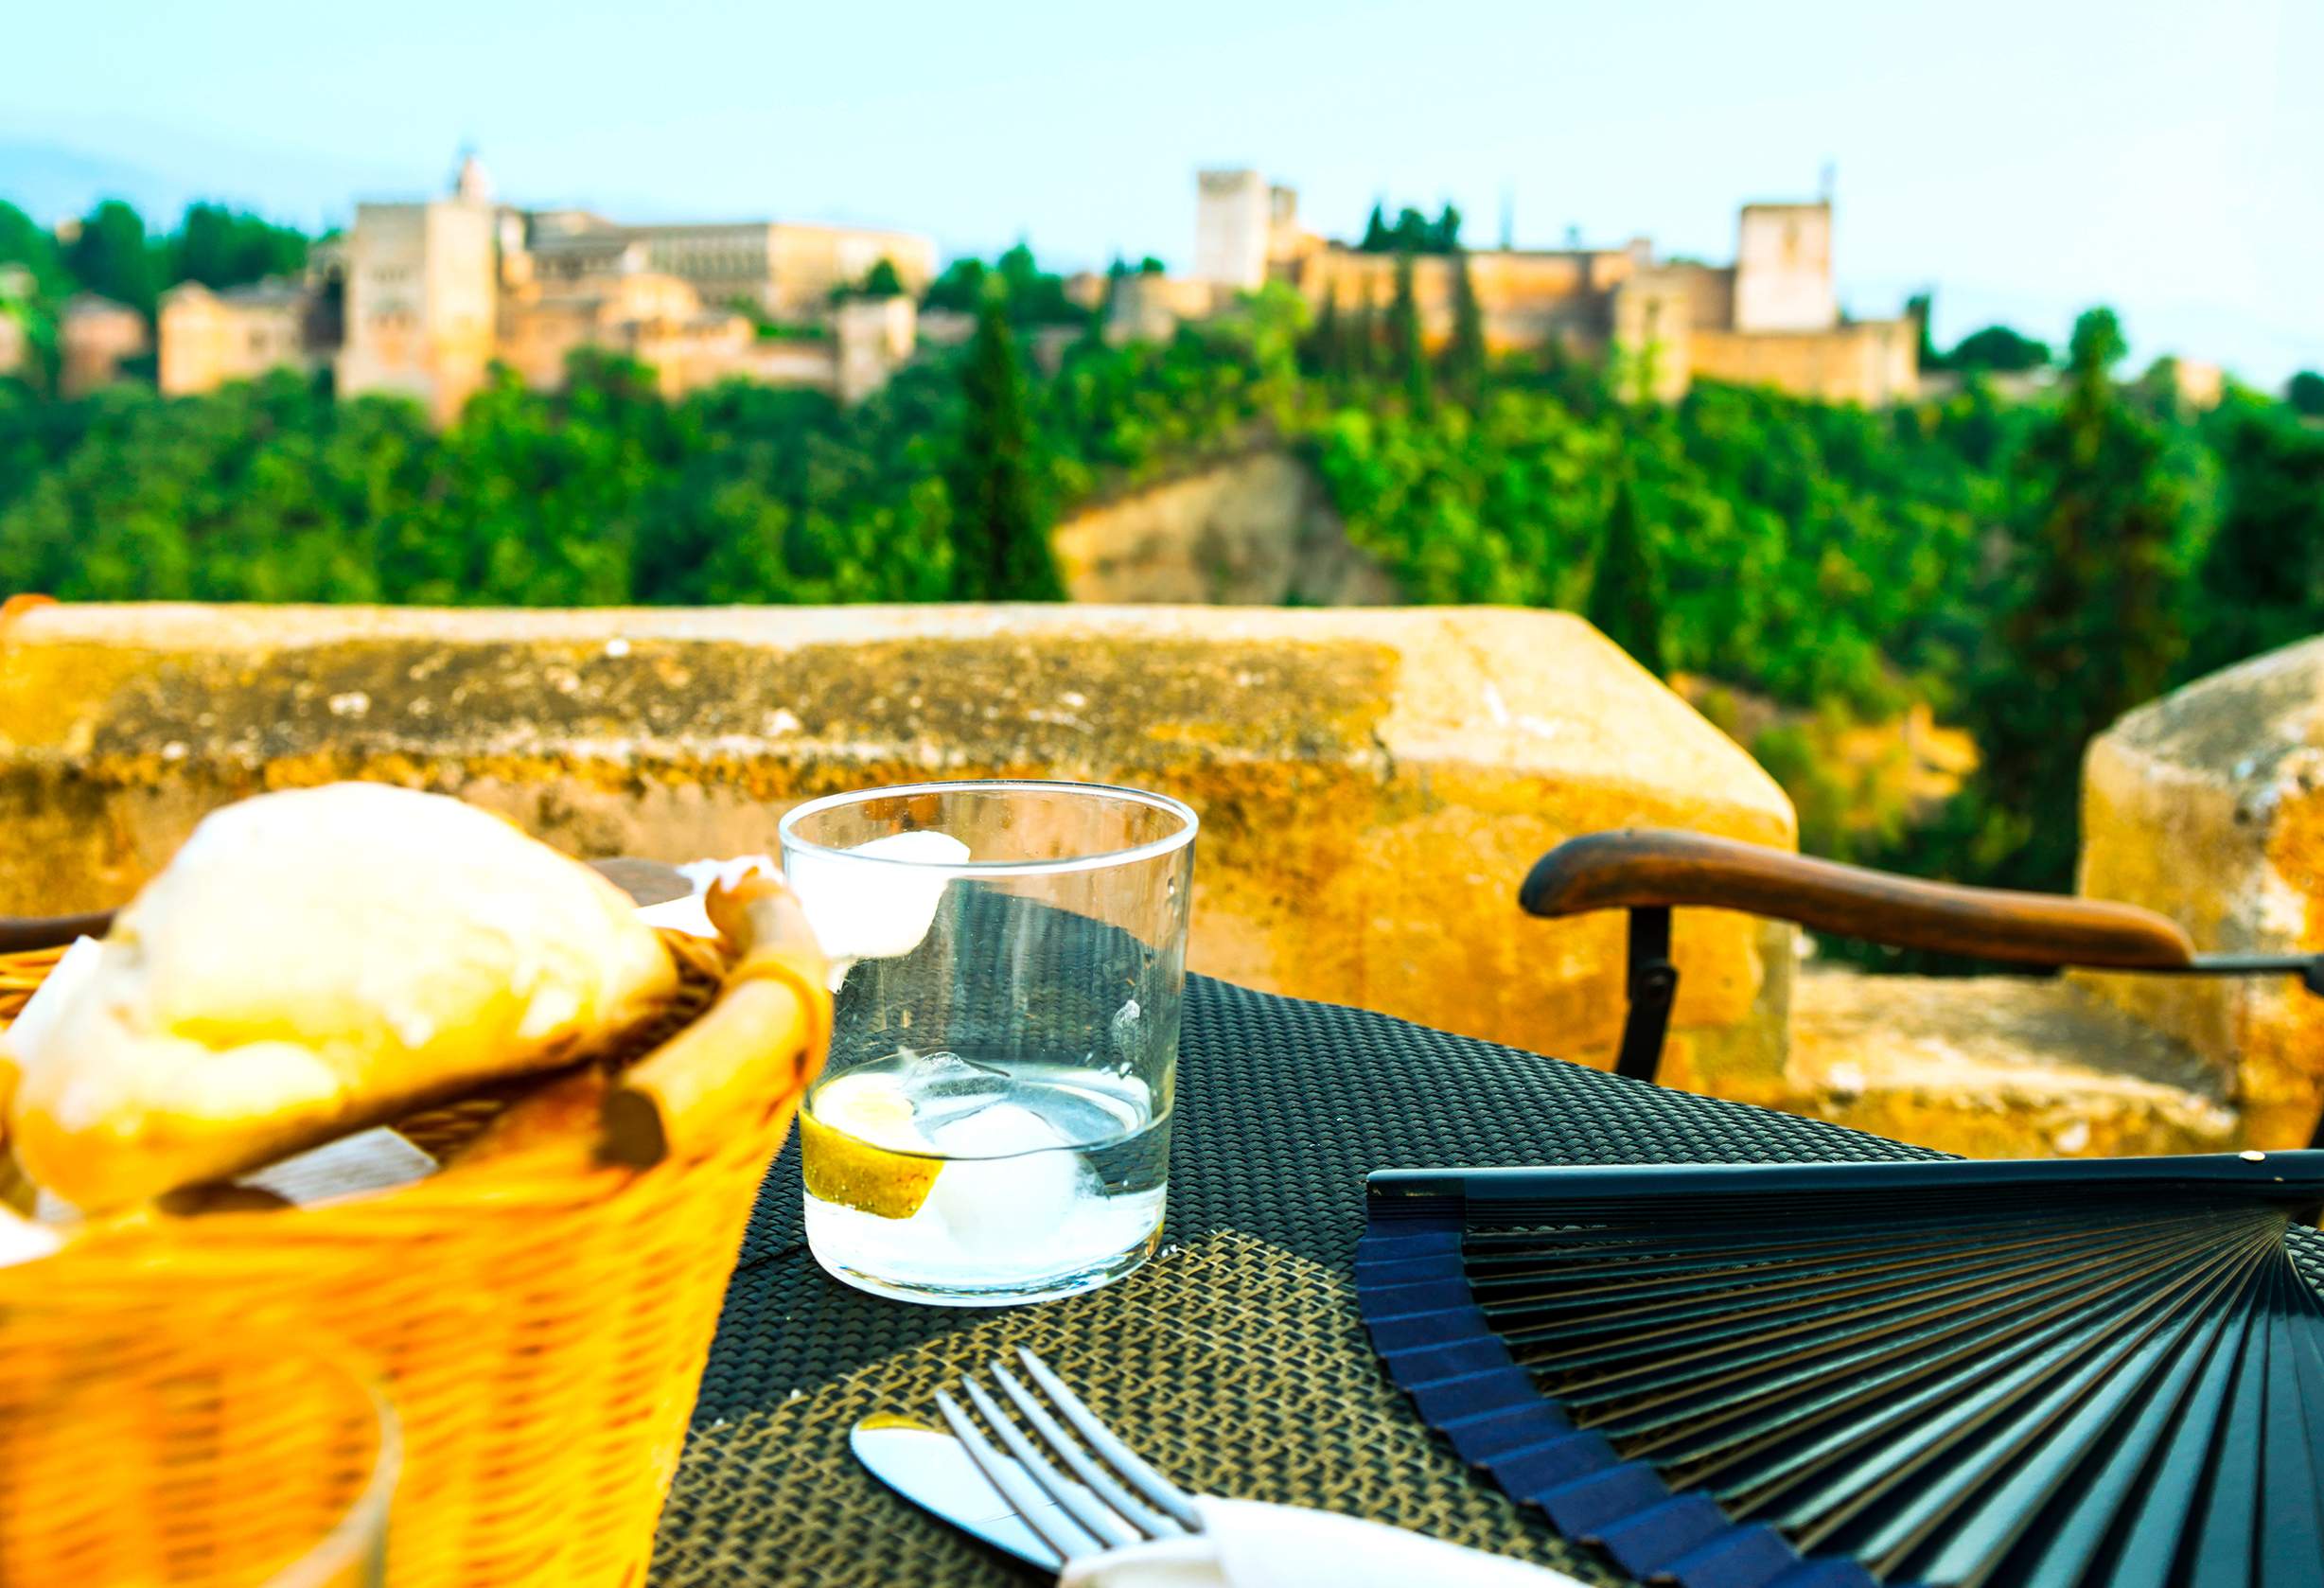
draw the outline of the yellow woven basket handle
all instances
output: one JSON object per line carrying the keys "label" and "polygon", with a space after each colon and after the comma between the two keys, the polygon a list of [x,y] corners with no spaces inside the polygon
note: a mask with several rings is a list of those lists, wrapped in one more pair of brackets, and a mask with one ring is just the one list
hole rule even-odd
{"label": "yellow woven basket handle", "polygon": [[643,1168],[671,1157],[695,1157],[716,1148],[739,1110],[774,1106],[796,1096],[821,1067],[833,1025],[827,963],[795,899],[777,877],[756,873],[713,890],[708,903],[713,921],[743,952],[713,1008],[625,1074],[606,1100],[603,1152],[613,1162]]}

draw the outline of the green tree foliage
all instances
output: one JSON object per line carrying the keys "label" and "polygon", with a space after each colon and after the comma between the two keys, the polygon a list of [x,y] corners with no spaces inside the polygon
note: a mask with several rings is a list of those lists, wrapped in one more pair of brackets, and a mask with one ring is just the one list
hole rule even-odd
{"label": "green tree foliage", "polygon": [[2271,403],[2233,395],[2204,423],[2218,452],[2226,485],[2223,511],[2202,570],[2202,609],[2210,619],[2197,636],[2195,670],[2205,671],[2315,634],[2324,609],[2324,432],[2300,423]]}
{"label": "green tree foliage", "polygon": [[1380,370],[1380,321],[1373,280],[1367,273],[1363,278],[1356,311],[1351,317],[1347,336],[1346,364],[1349,375],[1356,379],[1369,379]]}
{"label": "green tree foliage", "polygon": [[1310,372],[1329,378],[1344,379],[1347,374],[1345,344],[1346,333],[1339,304],[1337,280],[1328,282],[1306,344],[1304,365]]}
{"label": "green tree foliage", "polygon": [[[455,604],[910,601],[948,598],[954,588],[950,503],[963,440],[983,436],[984,456],[1016,458],[1015,500],[1083,502],[1295,422],[1300,383],[1293,351],[1303,325],[1296,302],[1279,288],[1257,296],[1245,313],[1153,346],[1077,345],[1057,377],[1038,380],[1017,364],[1014,406],[970,399],[972,349],[963,347],[908,367],[869,402],[843,411],[823,395],[734,382],[666,403],[640,365],[597,355],[576,358],[563,391],[540,394],[497,376],[445,432],[431,432],[414,407],[379,397],[339,402],[290,374],[167,403],[131,388],[59,403],[0,382],[0,591],[33,589],[81,599],[187,596],[224,600],[371,600]],[[995,429],[1022,437],[1012,449],[993,442]]]}
{"label": "green tree foliage", "polygon": [[1011,323],[1019,326],[1084,324],[1091,312],[1068,298],[1063,277],[1041,270],[1029,245],[1021,242],[1002,254],[990,266],[971,256],[953,261],[931,285],[923,301],[924,307],[962,312],[980,312],[989,291],[998,291]]}
{"label": "green tree foliage", "polygon": [[931,283],[921,300],[924,309],[974,314],[980,307],[985,295],[985,283],[988,268],[982,260],[969,256],[950,261]]}
{"label": "green tree foliage", "polygon": [[1198,328],[1186,326],[1169,343],[1074,348],[1056,376],[1035,387],[1051,500],[1077,503],[1146,482],[1196,459],[1244,446],[1257,433],[1290,432],[1300,423],[1305,397],[1295,354],[1303,329],[1302,305],[1289,290],[1276,286],[1249,299],[1243,312]]}
{"label": "green tree foliage", "polygon": [[1935,418],[1884,416],[1703,381],[1667,416],[1611,402],[1589,363],[1561,364],[1554,387],[1538,377],[1495,382],[1476,407],[1446,401],[1417,415],[1376,383],[1329,414],[1314,443],[1318,467],[1351,538],[1382,562],[1411,600],[1583,608],[1606,515],[1608,480],[1626,470],[1651,514],[1640,536],[1660,576],[1667,668],[1716,677],[1802,706],[1827,700],[1869,717],[1894,711],[1912,696],[1946,698],[1982,628],[1980,545],[2002,501],[2000,482],[1964,468]]}
{"label": "green tree foliage", "polygon": [[1002,285],[1011,320],[1016,325],[1080,324],[1088,317],[1088,311],[1069,299],[1062,276],[1041,271],[1030,247],[1021,242],[999,256],[995,271]]}
{"label": "green tree foliage", "polygon": [[1364,253],[1451,254],[1458,250],[1462,217],[1456,206],[1447,203],[1434,221],[1411,205],[1401,208],[1394,224],[1388,223],[1380,205],[1375,204],[1356,251]]}
{"label": "green tree foliage", "polygon": [[2306,417],[2314,418],[2324,417],[2324,375],[2312,370],[2303,370],[2293,375],[2288,380],[2285,391],[2285,399],[2295,412]]}
{"label": "green tree foliage", "polygon": [[162,273],[141,216],[132,205],[117,200],[105,200],[84,218],[76,236],[62,253],[67,272],[82,289],[152,316],[162,283]]}
{"label": "green tree foliage", "polygon": [[1946,358],[1937,347],[1932,337],[1933,292],[1924,291],[1909,297],[1905,307],[1905,317],[1913,322],[1916,328],[1918,367],[1925,373],[1948,368]]}
{"label": "green tree foliage", "polygon": [[962,373],[964,411],[954,457],[945,474],[951,535],[954,595],[962,600],[1062,600],[1064,591],[1048,540],[1048,525],[1037,498],[1036,468],[1027,380],[1004,295],[996,293],[983,304]]}
{"label": "green tree foliage", "polygon": [[1995,373],[2021,373],[2047,365],[2052,361],[2049,344],[2023,335],[2007,326],[1995,325],[1974,332],[1958,343],[1945,360],[1945,368]]}
{"label": "green tree foliage", "polygon": [[832,295],[835,301],[849,298],[886,298],[905,295],[907,290],[897,268],[891,258],[882,255],[859,280],[835,289]]}
{"label": "green tree foliage", "polygon": [[1413,256],[1400,252],[1396,258],[1393,295],[1388,312],[1386,326],[1392,371],[1417,412],[1426,410],[1432,398],[1432,390],[1415,290]]}
{"label": "green tree foliage", "polygon": [[375,536],[384,527],[378,508],[422,496],[430,440],[416,412],[401,404],[361,402],[336,407],[297,378],[282,375],[194,403],[172,404],[136,388],[113,389],[74,407],[74,434],[41,437],[35,413],[0,408],[0,453],[62,442],[51,466],[14,499],[0,498],[0,563],[10,588],[44,591],[64,599],[378,600],[398,596],[377,577]]}
{"label": "green tree foliage", "polygon": [[1453,391],[1472,402],[1483,386],[1487,371],[1487,352],[1482,318],[1467,252],[1456,249],[1452,255],[1453,270],[1452,293],[1453,329],[1446,356],[1446,374]]}
{"label": "green tree foliage", "polygon": [[2167,439],[2158,426],[2131,409],[2111,372],[2127,348],[2115,315],[2101,308],[2084,313],[2073,330],[2063,406],[2027,437],[2018,468],[2019,503],[1998,653],[1971,697],[1972,725],[1984,756],[1978,789],[1988,803],[1986,847],[1994,874],[2014,886],[2071,891],[2082,751],[2089,739],[2125,711],[2162,692],[2186,648],[2178,593],[2191,554],[2190,485],[2167,467]]}
{"label": "green tree foliage", "polygon": [[1648,545],[1634,481],[1626,473],[1615,481],[1612,503],[1594,556],[1584,616],[1643,666],[1659,676],[1667,671],[1663,642],[1664,617],[1659,576]]}
{"label": "green tree foliage", "polygon": [[1455,205],[1446,203],[1427,234],[1426,244],[1429,251],[1443,254],[1456,253],[1461,249],[1460,231],[1463,217]]}
{"label": "green tree foliage", "polygon": [[20,265],[29,275],[35,295],[51,299],[60,299],[71,291],[71,280],[51,235],[15,205],[0,200],[0,266]]}
{"label": "green tree foliage", "polygon": [[1513,391],[1498,392],[1475,412],[1450,404],[1420,413],[1375,389],[1365,400],[1331,411],[1314,443],[1318,469],[1353,541],[1373,556],[1411,601],[1423,604],[1472,603],[1576,607],[1586,592],[1588,561],[1598,522],[1592,483],[1608,459],[1602,434],[1573,423],[1570,414],[1556,403]]}
{"label": "green tree foliage", "polygon": [[198,203],[187,207],[177,232],[167,239],[164,250],[170,282],[193,281],[213,289],[223,289],[300,272],[305,266],[310,243],[303,232],[215,203]]}
{"label": "green tree foliage", "polygon": [[0,202],[0,316],[16,324],[26,352],[14,372],[0,377],[0,385],[17,384],[43,397],[54,394],[59,365],[56,311],[70,285],[51,236],[13,205]]}

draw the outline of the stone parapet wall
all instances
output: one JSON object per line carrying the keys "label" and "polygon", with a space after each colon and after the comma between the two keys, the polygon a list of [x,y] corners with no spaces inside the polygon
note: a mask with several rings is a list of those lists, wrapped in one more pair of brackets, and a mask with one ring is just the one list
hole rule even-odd
{"label": "stone parapet wall", "polygon": [[[2244,953],[2324,953],[2324,638],[2297,644],[2210,676],[2126,715],[2090,746],[2085,771],[2080,891],[2147,906],[2181,922],[2204,951]],[[2242,1114],[2245,1138],[2262,1148],[2304,1144],[2324,1103],[2324,1000],[2306,994],[2292,977],[2191,979],[2092,975],[2086,979],[2095,992],[2192,1048],[2212,1066]]]}
{"label": "stone parapet wall", "polygon": [[[1609,1063],[1622,1015],[1620,917],[1537,923],[1516,909],[1515,886],[1533,857],[1566,836],[1627,824],[1674,824],[1788,848],[1795,840],[1788,802],[1749,757],[1584,623],[1561,614],[1497,609],[1316,611],[1171,608],[876,608],[522,612],[156,606],[49,608],[22,614],[0,637],[0,913],[58,912],[115,905],[153,873],[206,809],[267,787],[364,777],[443,790],[494,808],[572,852],[684,858],[771,848],[777,816],[801,798],[869,784],[999,774],[1121,781],[1177,793],[1202,812],[1193,964],[1270,990],[1361,1005],[1543,1051]],[[1679,927],[1682,979],[1668,1079],[1737,1095],[1765,1095],[1781,1076],[1790,933],[1720,912],[1687,912]]]}

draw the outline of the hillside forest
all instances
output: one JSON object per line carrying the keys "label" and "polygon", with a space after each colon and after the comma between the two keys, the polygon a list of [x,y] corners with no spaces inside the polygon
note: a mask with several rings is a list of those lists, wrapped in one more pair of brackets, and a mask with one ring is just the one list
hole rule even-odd
{"label": "hillside forest", "polygon": [[[46,391],[38,361],[0,387],[0,588],[68,599],[539,605],[1057,599],[1048,528],[1079,505],[1258,443],[1291,447],[1310,460],[1355,541],[1418,604],[1498,603],[1580,610],[1742,738],[1794,795],[1806,849],[1934,876],[2021,887],[2070,889],[2081,748],[2123,711],[2195,675],[2324,629],[2324,440],[2302,376],[2283,397],[2234,387],[2208,413],[2187,408],[2166,365],[2130,376],[2116,317],[2093,308],[2056,351],[1998,326],[1927,360],[1960,376],[1945,397],[1877,413],[1707,382],[1672,406],[1630,400],[1633,373],[1560,351],[1490,358],[1470,308],[1444,347],[1424,349],[1410,298],[1349,312],[1273,289],[1165,344],[1114,344],[1025,249],[952,269],[931,292],[977,312],[975,335],[915,362],[872,399],[844,410],[820,394],[731,383],[668,402],[639,365],[584,355],[554,394],[498,376],[440,432],[398,399],[334,399],[326,379],[284,374],[171,400],[133,381],[66,402]],[[69,248],[0,203],[0,261],[32,291],[1,309],[39,324],[69,291],[91,289],[145,308],[174,279],[226,285],[295,267],[306,239],[222,211],[150,238],[134,216],[92,217]],[[1946,799],[1909,799],[1832,746],[1912,710],[1967,732],[1977,766]],[[1457,218],[1381,223],[1381,246],[1457,252]]]}

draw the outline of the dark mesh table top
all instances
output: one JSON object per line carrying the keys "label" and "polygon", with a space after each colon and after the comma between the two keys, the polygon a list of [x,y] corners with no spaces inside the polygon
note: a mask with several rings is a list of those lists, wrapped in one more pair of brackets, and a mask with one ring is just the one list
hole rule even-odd
{"label": "dark mesh table top", "polygon": [[[1306,1332],[1303,1350],[1334,1354],[1342,1386],[1381,1380],[1356,1322],[1347,1279],[1364,1214],[1364,1176],[1377,1167],[1468,1164],[1824,1161],[1940,1156],[1833,1125],[1681,1093],[1364,1012],[1289,999],[1192,977],[1182,1037],[1166,1247],[1221,1265],[1217,1285],[1244,1288],[1232,1349],[1263,1365],[1268,1318]],[[1137,1312],[1136,1292],[1108,1313],[1096,1297],[1002,1315],[900,1304],[862,1295],[825,1277],[804,1247],[795,1138],[763,1186],[696,1406],[695,1431],[664,1524],[657,1576],[667,1582],[836,1580],[825,1571],[786,1577],[783,1562],[805,1559],[806,1534],[844,1524],[821,1513],[843,1433],[836,1407],[823,1425],[782,1435],[814,1444],[792,1458],[767,1453],[763,1437],[745,1466],[728,1446],[729,1431],[756,1425],[764,1436],[781,1409],[898,1355],[988,1351],[995,1320],[1021,1319],[1047,1332],[1085,1314],[1128,1360],[1141,1344],[1125,1332],[1163,1327],[1168,1312]],[[864,1481],[883,1528],[920,1528],[924,1523]],[[959,1561],[917,1556],[890,1557],[950,1581]],[[1263,1497],[1329,1499],[1280,1474]],[[748,1529],[731,1525],[746,1489],[754,1520]],[[1232,1404],[1220,1407],[1219,1437],[1234,1439]],[[785,1518],[799,1521],[801,1538],[784,1543]],[[958,1549],[930,1533],[928,1548]]]}
{"label": "dark mesh table top", "polygon": [[[1374,1168],[1463,1164],[1762,1162],[1943,1156],[1830,1124],[1678,1092],[1362,1011],[1281,997],[1195,976],[1188,979],[1182,1033],[1166,1242],[1181,1244],[1224,1229],[1255,1236],[1346,1275],[1364,1223],[1364,1178]],[[697,1408],[696,1423],[736,1415],[976,1320],[972,1312],[891,1303],[830,1280],[805,1250],[796,1133],[764,1185],[731,1286]]]}

